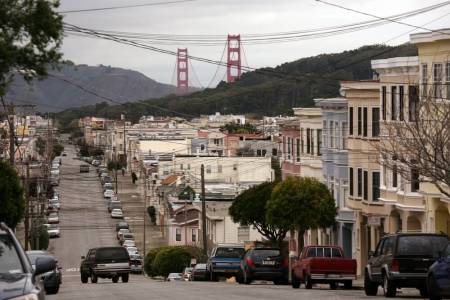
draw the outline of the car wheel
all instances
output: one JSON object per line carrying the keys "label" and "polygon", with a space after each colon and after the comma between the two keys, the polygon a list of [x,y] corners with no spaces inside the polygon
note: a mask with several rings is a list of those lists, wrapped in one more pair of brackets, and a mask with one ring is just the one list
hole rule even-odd
{"label": "car wheel", "polygon": [[338,285],[336,282],[332,282],[328,285],[331,287],[329,288],[333,290],[337,289]]}
{"label": "car wheel", "polygon": [[313,286],[310,276],[305,274],[304,280],[305,282],[305,288],[308,289],[312,289],[312,284]]}
{"label": "car wheel", "polygon": [[92,274],[91,277],[91,283],[97,283],[98,281],[98,277],[96,275]]}
{"label": "car wheel", "polygon": [[212,282],[215,282],[219,281],[219,276],[218,278],[217,274],[214,274],[212,271],[210,277],[210,278]]}
{"label": "car wheel", "polygon": [[83,274],[82,272],[81,277],[81,282],[85,284],[86,283],[88,282],[88,278],[89,278],[87,274]]}
{"label": "car wheel", "polygon": [[353,285],[353,282],[350,280],[346,281],[344,283],[344,289],[348,289],[346,290],[352,289]]}
{"label": "car wheel", "polygon": [[293,272],[292,273],[292,277],[291,282],[292,288],[296,289],[300,288],[301,283],[299,279],[297,278]]}
{"label": "car wheel", "polygon": [[391,280],[389,280],[386,274],[384,274],[383,279],[383,290],[385,297],[392,298],[396,296],[397,289],[396,288],[395,283]]}
{"label": "car wheel", "polygon": [[436,281],[432,275],[430,275],[427,280],[427,286],[428,296],[430,300],[441,300],[442,298],[441,296],[436,293],[437,289]]}
{"label": "car wheel", "polygon": [[366,296],[376,296],[378,291],[378,284],[370,280],[367,270],[365,270],[364,281],[364,288]]}
{"label": "car wheel", "polygon": [[47,295],[48,294],[57,294],[59,290],[59,284],[56,285],[56,286],[49,288],[45,289]]}
{"label": "car wheel", "polygon": [[113,276],[112,278],[112,282],[115,283],[117,283],[119,279],[119,277],[117,276]]}
{"label": "car wheel", "polygon": [[123,283],[127,283],[129,280],[129,274],[122,274],[121,278]]}

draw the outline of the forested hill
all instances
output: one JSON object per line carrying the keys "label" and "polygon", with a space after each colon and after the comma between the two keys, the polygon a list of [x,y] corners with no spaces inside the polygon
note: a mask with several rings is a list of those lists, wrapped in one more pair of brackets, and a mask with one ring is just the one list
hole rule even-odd
{"label": "forested hill", "polygon": [[392,57],[417,55],[417,48],[413,45],[406,44],[400,46],[392,47],[381,45],[364,46],[354,50],[333,54],[323,54],[313,57],[303,58],[293,62],[285,63],[274,68],[266,68],[251,72],[244,73],[239,80],[233,83],[220,83],[215,89],[207,89],[184,96],[169,95],[165,97],[120,105],[120,106],[104,103],[67,110],[57,114],[61,125],[66,126],[73,119],[89,115],[116,118],[122,113],[126,113],[128,118],[134,121],[144,114],[151,115],[168,115],[184,117],[195,116],[217,112],[226,113],[262,115],[269,115],[290,114],[292,107],[303,107],[312,106],[314,98],[323,97],[331,97],[339,95],[339,80],[359,80],[372,78],[370,60]]}

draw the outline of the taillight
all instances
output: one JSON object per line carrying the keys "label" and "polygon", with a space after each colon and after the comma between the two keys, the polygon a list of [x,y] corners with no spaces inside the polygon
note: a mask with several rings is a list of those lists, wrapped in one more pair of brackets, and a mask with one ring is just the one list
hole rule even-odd
{"label": "taillight", "polygon": [[399,272],[399,261],[395,259],[393,259],[391,263],[391,270],[394,272]]}
{"label": "taillight", "polygon": [[283,260],[282,265],[283,268],[288,268],[289,266],[289,259],[287,258]]}
{"label": "taillight", "polygon": [[248,258],[247,259],[247,265],[253,267],[255,266],[253,261],[251,257],[250,257]]}

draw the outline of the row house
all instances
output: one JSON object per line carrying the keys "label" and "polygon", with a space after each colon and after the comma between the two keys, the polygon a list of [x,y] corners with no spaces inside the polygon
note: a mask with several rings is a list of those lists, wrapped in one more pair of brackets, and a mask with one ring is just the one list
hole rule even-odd
{"label": "row house", "polygon": [[281,147],[280,152],[281,156],[281,160],[282,178],[284,179],[289,176],[300,176],[300,150],[301,146],[300,139],[300,129],[299,122],[297,118],[285,123],[281,127]]}

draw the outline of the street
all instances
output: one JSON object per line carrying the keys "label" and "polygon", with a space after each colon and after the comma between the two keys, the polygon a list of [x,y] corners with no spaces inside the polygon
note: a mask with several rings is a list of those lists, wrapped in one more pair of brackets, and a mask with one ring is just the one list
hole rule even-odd
{"label": "street", "polygon": [[[62,207],[60,213],[60,225],[62,232],[61,238],[50,240],[50,251],[54,253],[58,260],[63,272],[63,283],[58,294],[48,296],[48,299],[140,299],[144,298],[163,299],[205,299],[213,296],[216,300],[225,299],[293,299],[313,297],[317,299],[367,299],[362,289],[346,290],[331,290],[326,286],[315,287],[311,290],[300,289],[295,290],[288,286],[278,286],[263,283],[248,285],[243,285],[221,282],[164,282],[146,278],[141,275],[132,275],[128,284],[121,283],[113,284],[111,280],[105,279],[100,279],[98,284],[81,284],[79,272],[80,257],[85,254],[89,248],[94,247],[117,245],[114,228],[116,221],[110,218],[106,208],[106,202],[103,198],[96,172],[92,167],[90,173],[79,173],[80,160],[76,159],[74,146],[66,145],[67,157],[63,157],[61,169],[61,181],[57,190],[60,194]],[[407,289],[399,294],[399,298],[417,298],[418,294],[416,290]],[[378,297],[383,297],[381,288]]]}

